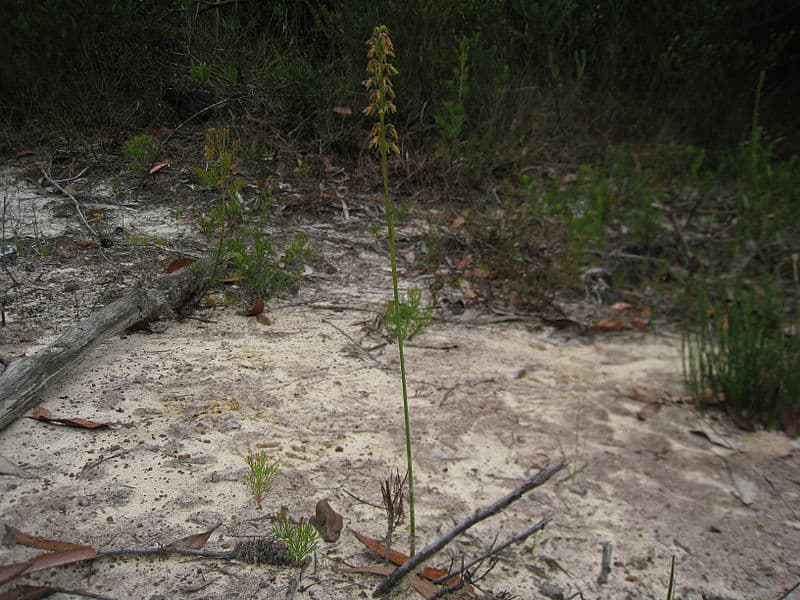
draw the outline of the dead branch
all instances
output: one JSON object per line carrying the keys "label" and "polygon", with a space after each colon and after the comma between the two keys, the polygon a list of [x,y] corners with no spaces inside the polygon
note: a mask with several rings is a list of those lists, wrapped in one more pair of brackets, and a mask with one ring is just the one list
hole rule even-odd
{"label": "dead branch", "polygon": [[605,542],[602,547],[601,568],[601,572],[597,579],[597,584],[607,584],[611,568],[611,564],[613,547],[611,542]]}
{"label": "dead branch", "polygon": [[325,323],[330,326],[336,330],[349,340],[354,347],[367,358],[379,365],[382,363],[374,357],[365,349],[353,338],[349,335],[342,329],[333,323],[327,320],[328,319],[323,319],[322,323]]}
{"label": "dead branch", "polygon": [[24,412],[38,403],[44,390],[79,365],[86,353],[105,339],[157,314],[160,310],[176,308],[186,303],[198,289],[207,286],[212,272],[212,258],[207,258],[174,273],[159,276],[151,286],[137,287],[75,325],[49,345],[32,355],[18,359],[11,363],[0,376],[0,431]]}
{"label": "dead branch", "polygon": [[461,566],[458,570],[449,572],[433,581],[434,584],[442,583],[455,576],[459,576],[473,566],[489,558],[498,554],[511,545],[525,540],[534,533],[545,528],[547,524],[552,520],[550,516],[544,518],[537,523],[520,534],[516,535],[499,546],[493,546],[484,553]]}
{"label": "dead branch", "polygon": [[71,199],[76,209],[77,214],[85,226],[91,234],[98,242],[98,248],[104,259],[110,262],[109,258],[105,253],[99,243],[101,239],[99,235],[91,226],[85,217],[76,198],[62,187],[55,179],[53,179],[46,169],[42,168],[41,171],[44,177],[62,193]]}
{"label": "dead branch", "polygon": [[562,458],[553,465],[544,468],[506,496],[479,510],[420,551],[389,575],[373,592],[373,597],[380,597],[385,595],[393,588],[406,576],[411,573],[419,566],[431,558],[459,535],[481,521],[500,512],[510,505],[518,500],[526,493],[546,483],[550,478],[567,465],[566,460]]}

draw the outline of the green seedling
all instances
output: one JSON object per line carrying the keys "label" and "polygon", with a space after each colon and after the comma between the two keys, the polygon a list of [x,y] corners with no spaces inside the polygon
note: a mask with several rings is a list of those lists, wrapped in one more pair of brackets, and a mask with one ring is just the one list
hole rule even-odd
{"label": "green seedling", "polygon": [[[399,72],[390,61],[395,55],[389,32],[387,26],[376,26],[371,37],[366,43],[368,47],[368,58],[367,71],[370,75],[363,83],[369,94],[369,102],[363,112],[376,120],[370,132],[370,147],[376,148],[380,155],[387,228],[389,243],[389,252],[392,277],[394,306],[401,306],[398,282],[395,231],[394,221],[397,211],[389,193],[388,153],[399,154],[398,135],[394,125],[387,122],[387,115],[397,112],[394,102],[395,94],[391,77]],[[416,540],[412,445],[403,336],[398,334],[397,338],[401,376],[407,468],[410,539],[410,554],[414,556]],[[398,309],[394,314],[396,331],[401,332],[405,330],[401,313]]]}
{"label": "green seedling", "polygon": [[307,557],[318,549],[320,542],[320,535],[313,525],[302,521],[298,524],[291,523],[285,516],[280,515],[272,530],[274,537],[285,543],[287,551],[294,561],[298,565],[303,563]]}
{"label": "green seedling", "polygon": [[409,340],[421,333],[432,323],[432,307],[421,307],[421,301],[422,293],[420,289],[412,288],[406,291],[405,296],[397,306],[392,300],[388,302],[382,320],[387,333],[392,339],[397,339],[399,331],[404,340]]}
{"label": "green seedling", "polygon": [[674,596],[676,582],[675,569],[675,556],[673,555],[671,560],[671,564],[669,581],[667,595],[667,600],[673,600]]}
{"label": "green seedling", "polygon": [[250,471],[245,475],[244,480],[259,508],[261,508],[263,499],[265,495],[271,488],[273,481],[280,471],[280,467],[277,463],[270,461],[269,456],[264,452],[248,455],[245,459]]}
{"label": "green seedling", "polygon": [[155,137],[146,134],[142,134],[129,139],[124,143],[123,150],[124,156],[132,161],[134,169],[139,170],[147,170],[156,160],[160,153],[160,146]]}

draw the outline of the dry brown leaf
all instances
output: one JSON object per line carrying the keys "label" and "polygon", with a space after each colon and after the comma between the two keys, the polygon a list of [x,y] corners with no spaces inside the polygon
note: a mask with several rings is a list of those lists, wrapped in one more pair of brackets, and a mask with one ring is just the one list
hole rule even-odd
{"label": "dry brown leaf", "polygon": [[37,407],[30,417],[31,419],[58,425],[62,425],[70,427],[86,429],[101,429],[110,427],[112,423],[102,423],[80,418],[59,418],[53,417],[51,412],[47,409],[43,407]]}
{"label": "dry brown leaf", "polygon": [[631,321],[631,327],[635,329],[643,329],[647,327],[649,323],[647,323],[649,322],[639,318],[636,318]]}
{"label": "dry brown leaf", "polygon": [[641,409],[637,413],[637,419],[644,421],[653,416],[657,414],[661,409],[663,403],[656,401],[652,401],[647,404]]}
{"label": "dry brown leaf", "polygon": [[454,263],[453,268],[458,271],[462,271],[471,265],[472,261],[472,257],[464,257],[466,258],[456,260]]}
{"label": "dry brown leaf", "polygon": [[39,555],[28,561],[4,566],[0,566],[0,585],[24,574],[25,575],[55,567],[61,566],[94,559],[99,556],[95,550],[89,546],[85,546],[59,552],[43,554]]}
{"label": "dry brown leaf", "polygon": [[87,220],[88,223],[93,223],[101,221],[103,217],[101,213],[97,212],[91,215]]}
{"label": "dry brown leaf", "polygon": [[16,157],[19,158],[26,156],[34,155],[35,151],[32,149],[24,149],[17,152]]}
{"label": "dry brown leaf", "polygon": [[454,229],[457,229],[461,227],[466,223],[466,219],[462,216],[457,216],[451,223],[450,227]]}
{"label": "dry brown leaf", "polygon": [[3,540],[7,543],[13,543],[44,550],[53,551],[62,551],[74,549],[87,548],[91,548],[84,544],[79,544],[44,538],[28,534],[8,525],[5,525],[6,533]]}
{"label": "dry brown leaf", "polygon": [[173,260],[167,265],[166,269],[166,273],[173,273],[191,264],[193,262],[189,259],[185,258],[179,258]]}
{"label": "dry brown leaf", "polygon": [[[368,537],[355,531],[353,531],[354,536],[369,550],[374,554],[381,559],[386,559],[386,550],[385,545],[378,541]],[[395,550],[391,550],[389,556],[390,562],[399,566],[403,564],[408,560],[408,556]]]}
{"label": "dry brown leaf", "polygon": [[[386,557],[386,548],[384,544],[379,541],[354,531],[352,532],[355,536],[364,546],[383,561]],[[448,572],[442,569],[431,567],[424,567],[417,572],[428,580],[434,580],[447,574]],[[390,550],[389,557],[389,561],[395,565],[400,566],[410,559],[408,556],[400,552],[394,550]],[[459,581],[458,576],[453,576],[445,582],[449,585],[453,585]]]}
{"label": "dry brown leaf", "polygon": [[346,116],[348,116],[352,114],[352,109],[351,107],[343,106],[338,106],[331,109],[334,113]]}
{"label": "dry brown leaf", "polygon": [[788,437],[793,438],[800,436],[800,416],[795,410],[790,407],[785,410],[782,419],[782,425],[784,431]]}
{"label": "dry brown leaf", "polygon": [[334,542],[339,539],[343,525],[343,520],[342,515],[337,512],[332,508],[327,500],[323,499],[317,502],[315,510],[315,515],[309,518],[308,522],[315,527],[326,542]]}
{"label": "dry brown leaf", "polygon": [[256,316],[256,320],[258,323],[262,325],[267,326],[271,325],[271,321],[270,319],[264,311]]}
{"label": "dry brown leaf", "polygon": [[625,330],[631,327],[612,318],[608,318],[599,321],[594,324],[587,327],[586,332],[589,333],[601,333]]}
{"label": "dry brown leaf", "polygon": [[158,163],[157,163],[149,170],[148,174],[151,175],[155,174],[169,165],[169,163],[165,161],[162,162]]}
{"label": "dry brown leaf", "polygon": [[263,313],[264,309],[264,299],[262,296],[258,296],[253,304],[249,310],[244,314],[247,316],[256,316]]}
{"label": "dry brown leaf", "polygon": [[416,257],[415,253],[413,250],[409,250],[404,256],[404,259],[407,265],[414,265]]}
{"label": "dry brown leaf", "polygon": [[609,307],[611,310],[618,311],[623,311],[629,309],[633,307],[633,305],[629,303],[620,301],[613,304]]}
{"label": "dry brown leaf", "polygon": [[203,300],[204,307],[207,308],[211,308],[216,307],[218,303],[213,297],[209,296],[205,296]]}
{"label": "dry brown leaf", "polygon": [[725,404],[725,409],[728,415],[736,425],[736,426],[745,431],[752,432],[756,431],[756,428],[752,420],[728,404]]}
{"label": "dry brown leaf", "polygon": [[208,530],[204,532],[188,536],[175,541],[167,545],[166,548],[179,549],[191,549],[198,550],[203,548],[210,536],[221,524],[221,522],[213,526]]}
{"label": "dry brown leaf", "polygon": [[79,247],[89,247],[95,244],[94,240],[76,240],[75,239],[74,244]]}

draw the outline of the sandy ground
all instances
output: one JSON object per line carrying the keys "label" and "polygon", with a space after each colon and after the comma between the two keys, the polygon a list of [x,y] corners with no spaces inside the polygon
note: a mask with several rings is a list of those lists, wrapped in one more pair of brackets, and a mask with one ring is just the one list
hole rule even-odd
{"label": "sandy ground", "polygon": [[[800,580],[800,444],[779,433],[739,433],[724,416],[699,413],[682,401],[679,337],[654,325],[649,331],[592,337],[551,332],[528,321],[485,323],[470,309],[462,315],[442,310],[433,326],[407,347],[415,459],[418,536],[422,545],[476,509],[499,498],[549,462],[566,456],[570,468],[495,518],[476,527],[447,550],[451,556],[473,556],[499,535],[501,541],[549,514],[553,520],[540,537],[510,549],[479,586],[528,598],[638,599],[666,597],[671,556],[675,556],[679,599],[775,599]],[[340,567],[374,563],[351,533],[352,529],[379,539],[385,532],[384,515],[349,495],[380,503],[379,483],[395,468],[405,468],[398,358],[391,344],[362,352],[381,343],[371,326],[386,299],[389,281],[381,244],[370,240],[363,222],[334,225],[308,224],[306,231],[331,268],[316,268],[292,298],[268,304],[269,327],[222,306],[198,311],[186,319],[163,319],[160,334],[131,333],[106,341],[87,357],[80,371],[45,394],[42,404],[56,415],[117,422],[113,429],[89,431],[55,426],[23,418],[0,433],[0,454],[37,478],[0,477],[0,521],[31,534],[106,547],[158,546],[222,522],[205,547],[229,548],[244,537],[268,534],[273,513],[285,506],[293,516],[309,515],[323,497],[345,518],[345,528],[338,542],[322,545],[293,598],[325,600],[369,597],[379,580],[377,576],[340,573]],[[35,574],[25,581],[88,591],[114,598],[284,598],[297,570],[182,557],[104,560]],[[284,468],[259,511],[243,482],[247,453],[267,450]],[[72,319],[64,315],[26,344],[19,334],[0,343],[6,353],[32,352],[54,338]],[[38,552],[21,546],[0,546],[0,565],[23,560]],[[598,584],[602,546],[609,541],[614,550],[608,583]],[[643,421],[636,414],[651,401],[661,402],[661,410]],[[406,529],[399,533],[398,547],[406,547]],[[446,554],[432,562],[446,567]]]}

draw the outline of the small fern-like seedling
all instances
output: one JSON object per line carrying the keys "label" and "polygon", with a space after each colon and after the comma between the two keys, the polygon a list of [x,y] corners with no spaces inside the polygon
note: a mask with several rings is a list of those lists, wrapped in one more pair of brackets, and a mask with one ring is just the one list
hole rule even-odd
{"label": "small fern-like seedling", "polygon": [[[383,324],[390,338],[396,339],[399,330],[404,340],[410,340],[417,335],[421,334],[432,323],[432,307],[422,307],[422,291],[416,288],[406,290],[405,299],[401,299],[399,308],[391,299],[387,304],[383,319]],[[398,323],[402,325],[398,331]],[[396,314],[399,309],[400,314]]]}
{"label": "small fern-like seedling", "polygon": [[286,549],[296,565],[304,562],[307,556],[319,549],[320,537],[318,532],[314,526],[307,522],[302,521],[298,524],[291,523],[287,518],[281,515],[278,519],[273,527],[272,533],[275,538],[282,541],[286,545]]}
{"label": "small fern-like seedling", "polygon": [[269,456],[264,452],[248,455],[245,459],[249,468],[249,473],[245,475],[244,480],[259,508],[261,508],[264,495],[269,491],[275,478],[280,473],[280,468],[278,464],[270,461]]}

